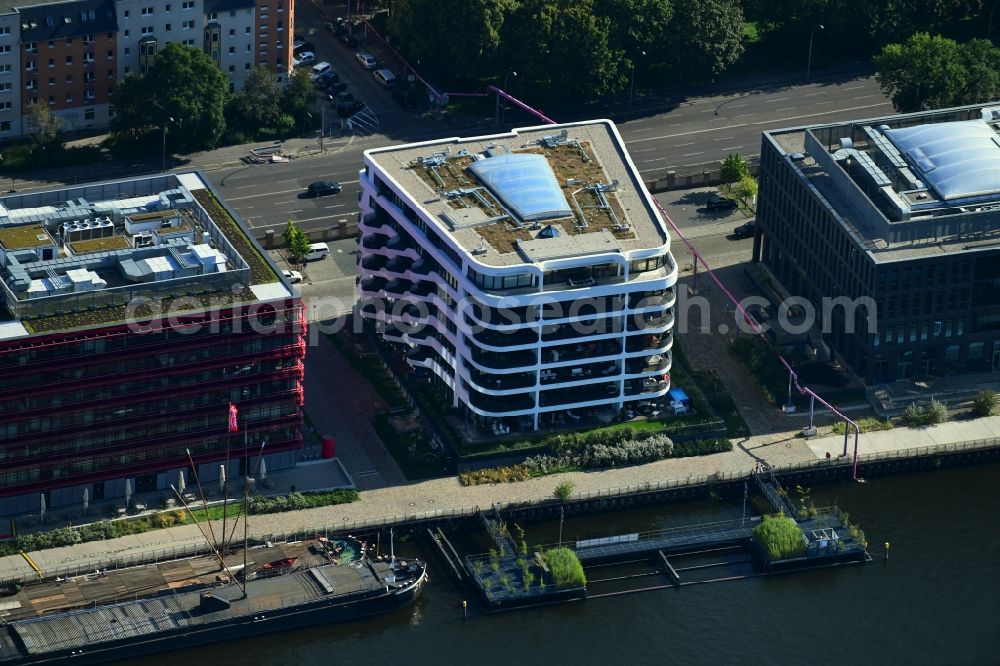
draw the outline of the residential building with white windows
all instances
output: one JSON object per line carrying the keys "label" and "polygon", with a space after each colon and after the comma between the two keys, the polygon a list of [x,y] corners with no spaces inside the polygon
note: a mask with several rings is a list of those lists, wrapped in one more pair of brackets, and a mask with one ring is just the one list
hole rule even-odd
{"label": "residential building with white windows", "polygon": [[612,122],[602,120],[519,129],[507,133],[471,138],[457,138],[367,150],[360,179],[358,314],[387,340],[405,349],[408,365],[429,376],[471,422],[484,428],[529,430],[579,420],[587,411],[615,413],[638,402],[656,401],[669,391],[676,274],[667,228]]}
{"label": "residential building with white windows", "polygon": [[128,73],[144,74],[155,60],[156,55],[167,43],[178,43],[206,51],[228,77],[232,90],[239,90],[253,65],[267,66],[281,81],[286,81],[291,65],[294,13],[292,0],[73,0],[69,2],[44,2],[0,0],[0,141],[31,133],[30,106],[37,103],[47,104],[68,131],[106,127],[112,114],[110,100],[116,85]]}

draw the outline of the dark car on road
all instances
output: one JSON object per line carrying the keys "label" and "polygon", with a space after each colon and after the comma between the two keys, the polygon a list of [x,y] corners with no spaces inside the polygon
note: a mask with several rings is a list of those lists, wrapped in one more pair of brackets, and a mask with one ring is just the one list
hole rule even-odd
{"label": "dark car on road", "polygon": [[348,87],[346,83],[342,81],[338,81],[330,83],[325,87],[328,94],[328,101],[336,107],[334,100],[337,95],[341,93],[346,92]]}
{"label": "dark car on road", "polygon": [[315,45],[311,42],[306,41],[293,48],[293,54],[296,55],[304,51],[315,51]]}
{"label": "dark car on road", "polygon": [[752,237],[755,232],[755,222],[748,222],[735,228],[733,234],[736,239],[740,239]]}
{"label": "dark car on road", "polygon": [[732,199],[718,195],[712,195],[708,200],[705,207],[709,210],[731,210],[737,208],[737,202]]}
{"label": "dark car on road", "polygon": [[314,84],[318,89],[323,90],[328,89],[329,86],[334,83],[339,82],[339,76],[332,70],[327,70],[320,74],[315,80]]}
{"label": "dark car on road", "polygon": [[334,93],[332,89],[328,93],[328,99],[330,104],[335,108],[347,103],[355,101],[354,95],[348,91],[346,89]]}
{"label": "dark car on road", "polygon": [[344,32],[338,35],[338,39],[348,48],[354,48],[358,46],[358,42],[356,38],[348,32]]}
{"label": "dark car on road", "polygon": [[309,185],[307,189],[309,196],[316,197],[339,194],[342,190],[342,186],[339,182],[331,181],[317,181]]}
{"label": "dark car on road", "polygon": [[359,100],[354,100],[354,101],[342,103],[337,108],[338,115],[343,118],[349,118],[365,108],[365,103]]}

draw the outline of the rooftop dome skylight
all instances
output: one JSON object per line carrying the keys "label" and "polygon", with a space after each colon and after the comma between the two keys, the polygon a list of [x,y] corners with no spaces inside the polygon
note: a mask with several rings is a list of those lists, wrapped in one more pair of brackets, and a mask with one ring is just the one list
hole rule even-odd
{"label": "rooftop dome skylight", "polygon": [[522,221],[534,221],[572,216],[572,211],[546,158],[542,155],[531,153],[507,153],[475,162],[468,167],[502,203]]}

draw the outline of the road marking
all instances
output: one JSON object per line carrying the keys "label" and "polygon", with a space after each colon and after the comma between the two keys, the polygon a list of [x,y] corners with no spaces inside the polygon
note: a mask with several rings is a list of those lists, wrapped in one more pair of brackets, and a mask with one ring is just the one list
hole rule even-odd
{"label": "road marking", "polygon": [[766,103],[771,103],[779,101],[785,101],[792,98],[773,98],[775,99],[770,99],[766,100]]}
{"label": "road marking", "polygon": [[690,143],[676,144],[675,147],[682,147],[686,146],[695,145],[696,142],[688,142]]}
{"label": "road marking", "polygon": [[700,151],[702,152],[698,152],[681,155],[684,157],[704,154],[704,151]]}
{"label": "road marking", "polygon": [[775,127],[781,127],[780,123],[836,113],[842,114],[860,110],[891,106],[891,102],[885,101],[879,103],[832,110],[826,110],[817,112],[767,120],[735,124],[724,127],[715,127],[678,133],[638,139],[626,142],[626,145],[666,139],[729,129],[734,129],[742,127],[750,127],[764,125],[771,125]]}
{"label": "road marking", "polygon": [[858,89],[864,88],[866,86],[860,85],[856,86],[854,86],[846,87],[842,88],[843,91]]}
{"label": "road marking", "polygon": [[645,149],[634,151],[636,153],[648,152],[656,150],[656,148],[648,148],[650,149]]}
{"label": "road marking", "polygon": [[798,107],[786,107],[782,108],[776,109],[776,112],[787,111],[796,109]]}
{"label": "road marking", "polygon": [[749,117],[757,115],[758,114],[752,113],[748,114],[743,114],[734,116],[734,119]]}
{"label": "road marking", "polygon": [[742,148],[741,144],[740,146],[735,146],[723,148],[719,149],[725,151],[732,150],[736,150]]}
{"label": "road marking", "polygon": [[819,92],[809,93],[805,95],[807,97],[823,95],[825,95],[828,93],[825,91],[821,91]]}
{"label": "road marking", "polygon": [[737,137],[732,136],[728,136],[726,137],[721,137],[713,139],[713,141],[717,141],[728,140],[736,138]]}
{"label": "road marking", "polygon": [[879,94],[875,93],[867,94],[869,95],[856,96],[851,99],[862,99],[870,97],[876,96]]}
{"label": "road marking", "polygon": [[741,107],[748,106],[749,103],[745,103],[741,104],[735,104],[729,105],[729,108],[736,108]]}

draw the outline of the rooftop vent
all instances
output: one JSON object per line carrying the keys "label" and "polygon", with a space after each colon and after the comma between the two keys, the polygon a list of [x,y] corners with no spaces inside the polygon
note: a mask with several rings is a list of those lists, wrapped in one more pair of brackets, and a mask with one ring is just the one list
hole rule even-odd
{"label": "rooftop vent", "polygon": [[853,149],[853,140],[850,138],[844,137],[846,138],[840,138],[839,141],[841,148],[846,149]]}

